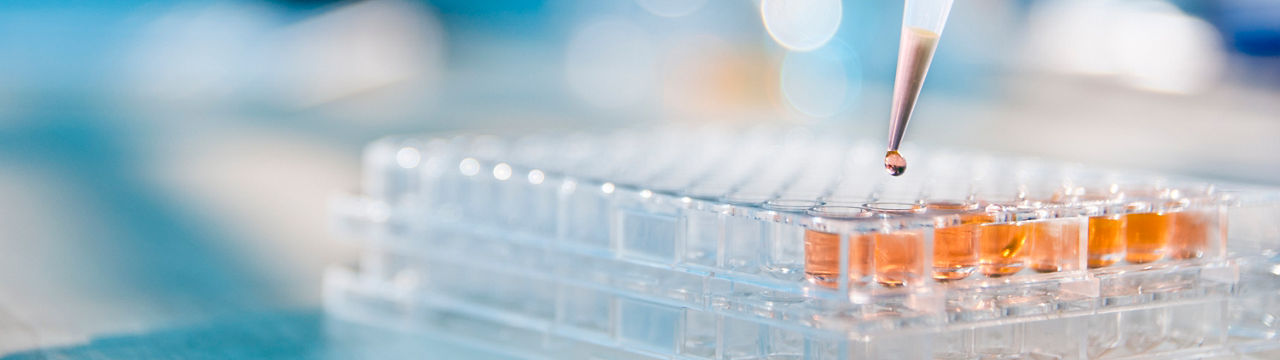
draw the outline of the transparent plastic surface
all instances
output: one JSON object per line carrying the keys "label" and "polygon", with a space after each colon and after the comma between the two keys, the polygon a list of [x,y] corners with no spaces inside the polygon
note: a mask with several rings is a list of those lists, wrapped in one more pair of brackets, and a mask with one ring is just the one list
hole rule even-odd
{"label": "transparent plastic surface", "polygon": [[882,174],[877,149],[793,130],[763,129],[739,132],[687,129],[662,129],[608,134],[533,135],[509,140],[483,136],[386,138],[368,146],[365,157],[364,194],[336,198],[332,207],[338,231],[369,249],[357,270],[338,268],[326,283],[330,307],[345,313],[373,312],[377,298],[420,313],[448,312],[573,343],[656,358],[1095,358],[1217,356],[1275,348],[1280,240],[1280,203],[1274,189],[1254,188],[951,151],[910,149],[926,162],[899,179]]}

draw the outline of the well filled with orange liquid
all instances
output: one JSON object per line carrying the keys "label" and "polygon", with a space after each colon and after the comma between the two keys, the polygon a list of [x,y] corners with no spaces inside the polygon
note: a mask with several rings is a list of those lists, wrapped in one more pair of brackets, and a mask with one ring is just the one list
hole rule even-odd
{"label": "well filled with orange liquid", "polygon": [[982,274],[991,277],[1007,276],[1021,271],[1025,266],[1026,254],[1023,250],[1027,240],[1028,232],[1025,224],[1013,223],[1001,223],[999,224],[986,224],[979,226],[979,269]]}
{"label": "well filled with orange liquid", "polygon": [[959,224],[937,228],[934,232],[933,278],[943,281],[956,280],[966,278],[974,272],[979,262],[977,249],[979,230],[979,226],[984,223],[990,222],[990,218],[984,214],[961,214]]}
{"label": "well filled with orange liquid", "polygon": [[1029,250],[1029,263],[1031,268],[1038,272],[1054,272],[1079,269],[1080,222],[1073,219],[1057,219],[1031,222],[1026,246]]}
{"label": "well filled with orange liquid", "polygon": [[1125,261],[1137,264],[1153,262],[1162,259],[1165,255],[1170,239],[1170,214],[1151,212],[1153,213],[1139,213],[1124,215],[1124,240],[1126,247]]}
{"label": "well filled with orange liquid", "polygon": [[[836,234],[810,230],[806,230],[804,235],[805,243],[805,275],[813,283],[827,287],[838,287],[838,281],[840,273],[840,235]],[[867,249],[873,240],[871,235],[855,235],[850,237],[849,262],[850,281],[856,281],[870,273]]]}
{"label": "well filled with orange liquid", "polygon": [[1118,215],[1110,215],[1108,216],[1098,216],[1090,217],[1088,221],[1088,239],[1087,262],[1089,268],[1095,268],[1109,266],[1121,260],[1124,255],[1125,247],[1123,233],[1123,217]]}
{"label": "well filled with orange liquid", "polygon": [[890,233],[876,234],[875,239],[874,251],[875,271],[875,280],[885,286],[899,286],[918,282],[925,278],[924,274],[923,251],[923,235],[918,231],[900,231]]}
{"label": "well filled with orange liquid", "polygon": [[1172,231],[1168,254],[1171,259],[1190,259],[1203,257],[1208,248],[1210,239],[1214,237],[1213,232],[1217,231],[1218,227],[1215,223],[1216,217],[1213,213],[1196,211],[1185,211],[1168,214],[1171,218]]}
{"label": "well filled with orange liquid", "polygon": [[[1179,260],[1205,257],[1214,241],[1221,237],[1220,214],[1211,210],[1187,210],[1171,212],[1149,212],[1092,216],[1085,219],[1071,216],[1041,220],[996,222],[992,213],[961,207],[930,206],[942,216],[955,216],[933,230],[908,230],[850,235],[848,249],[848,282],[855,287],[873,281],[885,286],[895,287],[929,279],[944,282],[966,279],[976,273],[992,278],[1013,275],[1027,268],[1043,273],[1080,270],[1082,265],[1092,269],[1115,265],[1121,261],[1131,264],[1145,264],[1166,259]],[[805,274],[812,282],[825,287],[837,287],[840,274],[840,235],[810,230],[805,230]],[[926,254],[925,231],[932,231],[932,263],[925,264]]]}

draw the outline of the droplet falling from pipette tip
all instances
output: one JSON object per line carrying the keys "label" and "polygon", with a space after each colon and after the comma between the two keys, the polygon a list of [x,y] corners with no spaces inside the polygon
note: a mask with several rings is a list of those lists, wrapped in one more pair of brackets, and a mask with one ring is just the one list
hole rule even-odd
{"label": "droplet falling from pipette tip", "polygon": [[886,153],[884,165],[887,172],[893,176],[900,176],[906,171],[906,159],[897,151],[891,150]]}

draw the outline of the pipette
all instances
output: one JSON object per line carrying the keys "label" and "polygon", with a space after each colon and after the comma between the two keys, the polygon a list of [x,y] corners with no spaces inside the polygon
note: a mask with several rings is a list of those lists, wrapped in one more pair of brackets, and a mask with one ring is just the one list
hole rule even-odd
{"label": "pipette", "polygon": [[954,0],[906,0],[902,26],[892,103],[888,144],[885,159],[885,168],[893,176],[901,175],[906,169],[906,161],[898,151],[902,139],[933,57],[936,47]]}

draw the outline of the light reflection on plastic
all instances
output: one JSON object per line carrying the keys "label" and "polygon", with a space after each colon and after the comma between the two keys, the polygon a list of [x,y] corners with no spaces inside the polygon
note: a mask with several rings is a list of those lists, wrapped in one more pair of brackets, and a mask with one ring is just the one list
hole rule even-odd
{"label": "light reflection on plastic", "polygon": [[395,158],[397,163],[401,168],[410,169],[418,166],[421,158],[420,153],[417,149],[410,147],[404,147],[397,151]]}
{"label": "light reflection on plastic", "polygon": [[534,169],[530,171],[527,176],[528,180],[531,184],[536,184],[534,185],[541,184],[545,179],[545,175],[542,171]]}
{"label": "light reflection on plastic", "polygon": [[494,166],[492,173],[495,179],[503,181],[507,180],[511,177],[512,173],[512,168],[508,164],[504,163],[500,163]]}
{"label": "light reflection on plastic", "polygon": [[473,158],[466,158],[461,161],[459,165],[459,170],[463,175],[468,176],[472,176],[476,175],[479,171],[479,164],[477,160]]}

